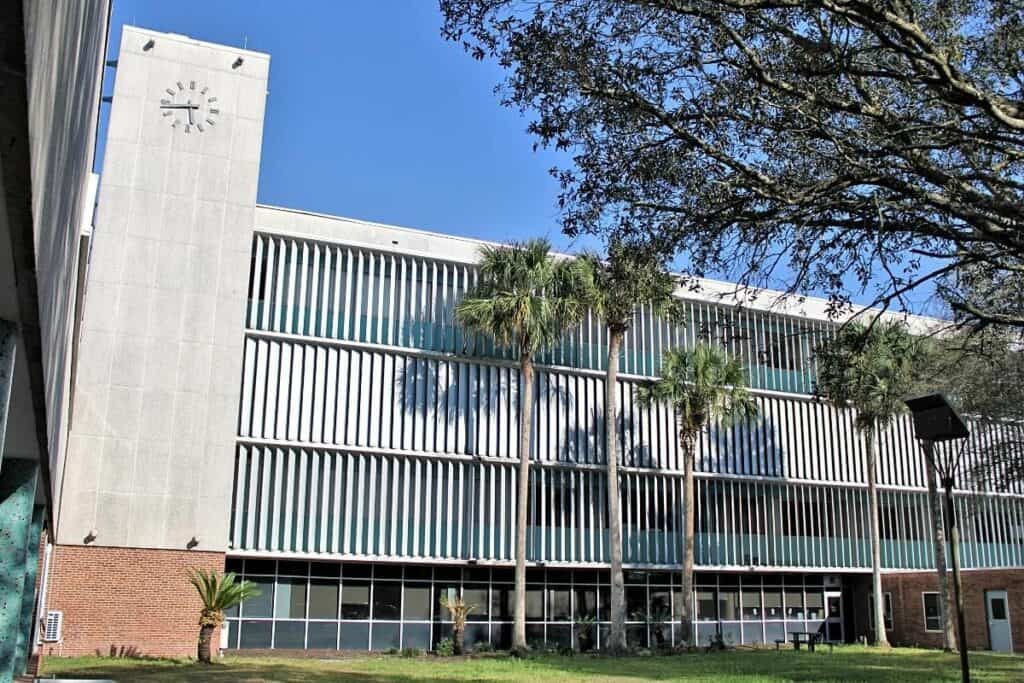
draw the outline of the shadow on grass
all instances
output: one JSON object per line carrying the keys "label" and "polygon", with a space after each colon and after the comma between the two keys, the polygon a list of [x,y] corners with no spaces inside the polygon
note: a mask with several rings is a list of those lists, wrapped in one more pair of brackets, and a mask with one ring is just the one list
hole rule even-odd
{"label": "shadow on grass", "polygon": [[[960,680],[957,656],[926,650],[896,649],[886,652],[858,646],[814,653],[785,651],[728,651],[723,653],[614,658],[598,656],[475,659],[403,658],[388,656],[366,656],[326,660],[303,658],[230,656],[210,666],[179,660],[115,660],[99,658],[55,659],[44,660],[45,676],[108,678],[118,681],[166,682],[195,681],[259,683],[309,681],[313,683],[332,681],[447,683],[458,681],[584,681],[588,683],[605,680],[710,681],[753,683],[780,683],[784,681],[848,681],[918,683]],[[1007,683],[1024,680],[1024,658],[1018,656],[971,653],[972,670],[977,681],[987,683]]]}

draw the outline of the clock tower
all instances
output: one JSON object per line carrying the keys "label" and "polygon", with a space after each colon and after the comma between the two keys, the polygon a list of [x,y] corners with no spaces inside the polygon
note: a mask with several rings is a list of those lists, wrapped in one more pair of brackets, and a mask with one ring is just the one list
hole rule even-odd
{"label": "clock tower", "polygon": [[63,482],[64,495],[55,537],[59,546],[177,550],[198,555],[208,550],[221,568],[227,541],[243,341],[243,327],[269,65],[269,55],[126,26],[121,37],[101,180],[78,355],[71,433]]}

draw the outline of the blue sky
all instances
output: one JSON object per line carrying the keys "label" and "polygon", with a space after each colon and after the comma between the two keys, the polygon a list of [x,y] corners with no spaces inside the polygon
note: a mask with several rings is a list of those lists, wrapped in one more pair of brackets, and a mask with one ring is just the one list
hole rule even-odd
{"label": "blue sky", "polygon": [[547,172],[559,159],[553,152],[532,150],[533,140],[525,131],[529,119],[500,105],[493,89],[502,77],[497,65],[477,62],[440,36],[441,15],[433,0],[375,0],[371,2],[307,2],[288,4],[266,0],[197,3],[144,0],[114,0],[108,58],[116,58],[122,25],[128,24],[271,53],[271,70],[259,188],[259,202],[493,240],[548,236],[560,250],[575,246],[559,233],[556,199],[559,187]]}

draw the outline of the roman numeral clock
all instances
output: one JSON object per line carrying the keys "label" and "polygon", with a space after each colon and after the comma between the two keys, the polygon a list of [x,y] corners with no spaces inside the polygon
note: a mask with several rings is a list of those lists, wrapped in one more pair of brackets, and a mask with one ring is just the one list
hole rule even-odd
{"label": "roman numeral clock", "polygon": [[186,84],[180,81],[165,90],[166,96],[161,98],[160,107],[164,118],[170,120],[170,124],[174,129],[182,128],[186,134],[195,131],[201,133],[215,125],[220,111],[217,104],[217,98],[211,94],[208,87],[199,85],[193,80]]}

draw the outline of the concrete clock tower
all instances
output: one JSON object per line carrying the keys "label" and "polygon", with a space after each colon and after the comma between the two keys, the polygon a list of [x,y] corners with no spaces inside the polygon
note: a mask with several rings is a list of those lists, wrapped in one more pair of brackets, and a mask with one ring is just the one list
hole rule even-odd
{"label": "concrete clock tower", "polygon": [[[192,631],[195,618],[183,574],[185,566],[222,567],[228,538],[244,319],[269,64],[268,55],[125,26],[118,57],[81,329],[66,471],[55,473],[63,493],[56,531],[50,609],[65,609],[66,625],[84,651],[116,645],[118,624],[96,624],[95,639],[88,632],[96,614],[84,617],[87,603],[109,602],[112,614],[121,600],[134,611],[140,603],[133,586],[111,586],[111,577],[147,582],[149,591],[164,582],[177,596],[177,608],[145,619],[181,643],[178,627]],[[97,595],[96,587],[109,584],[111,595]]]}

